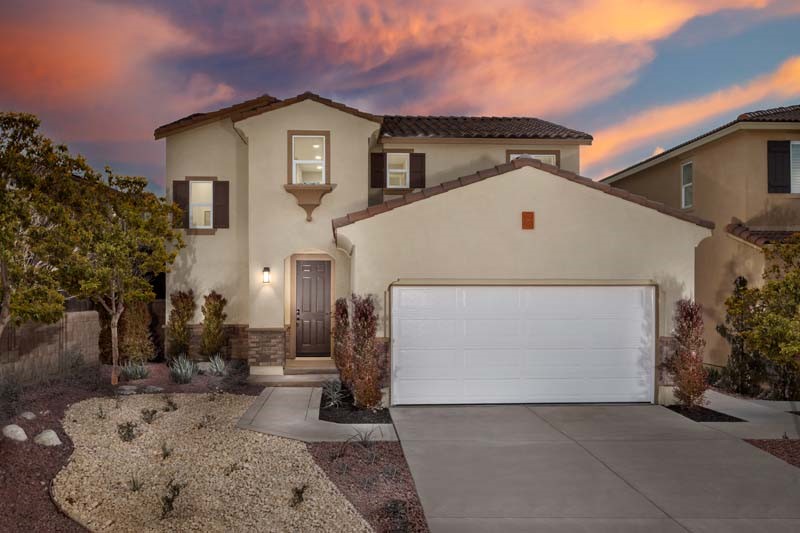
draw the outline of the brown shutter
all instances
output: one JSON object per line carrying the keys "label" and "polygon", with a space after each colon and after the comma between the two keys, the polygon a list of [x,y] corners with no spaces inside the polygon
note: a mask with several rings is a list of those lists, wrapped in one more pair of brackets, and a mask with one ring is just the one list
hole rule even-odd
{"label": "brown shutter", "polygon": [[229,181],[213,181],[213,228],[229,228]]}
{"label": "brown shutter", "polygon": [[370,187],[375,188],[384,188],[386,185],[386,166],[387,162],[385,153],[370,153]]}
{"label": "brown shutter", "polygon": [[425,188],[425,153],[410,153],[410,182],[409,186],[414,189],[419,188]]}
{"label": "brown shutter", "polygon": [[787,193],[791,192],[790,163],[790,141],[767,141],[768,163],[768,193]]}
{"label": "brown shutter", "polygon": [[189,182],[175,180],[172,185],[173,189],[173,201],[182,211],[182,216],[180,220],[176,220],[174,226],[180,228],[189,228]]}

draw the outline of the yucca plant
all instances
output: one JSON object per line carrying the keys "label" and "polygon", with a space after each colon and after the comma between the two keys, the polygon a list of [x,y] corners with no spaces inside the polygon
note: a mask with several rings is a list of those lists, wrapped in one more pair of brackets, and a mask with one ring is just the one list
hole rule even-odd
{"label": "yucca plant", "polygon": [[170,376],[173,382],[180,384],[187,384],[191,382],[193,378],[198,372],[198,367],[194,362],[182,356],[172,360],[172,362],[169,364]]}
{"label": "yucca plant", "polygon": [[149,374],[149,369],[144,363],[140,362],[128,361],[122,368],[121,372],[124,379],[131,381],[143,379],[147,378]]}
{"label": "yucca plant", "polygon": [[345,395],[341,382],[334,379],[325,381],[322,386],[322,394],[325,408],[337,408],[342,406]]}
{"label": "yucca plant", "polygon": [[227,374],[226,362],[219,354],[215,354],[209,358],[209,371],[212,375],[217,376],[223,376]]}

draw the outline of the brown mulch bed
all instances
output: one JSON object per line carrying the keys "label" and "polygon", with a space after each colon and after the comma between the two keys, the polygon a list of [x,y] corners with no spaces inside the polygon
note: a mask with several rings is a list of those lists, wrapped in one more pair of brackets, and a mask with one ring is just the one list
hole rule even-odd
{"label": "brown mulch bed", "polygon": [[375,441],[366,447],[360,443],[324,442],[307,444],[308,448],[317,463],[377,532],[425,532],[429,531],[410,471],[406,462],[400,443]]}
{"label": "brown mulch bed", "polygon": [[800,439],[746,439],[745,441],[752,445],[757,447],[779,458],[796,467],[800,468]]}
{"label": "brown mulch bed", "polygon": [[[19,443],[0,436],[0,531],[63,532],[81,532],[85,530],[60,512],[51,500],[49,493],[50,482],[66,463],[73,450],[73,444],[64,431],[61,422],[65,411],[71,404],[94,397],[115,395],[110,383],[111,368],[107,364],[99,367],[83,367],[73,376],[48,383],[24,388],[20,400],[13,405],[16,415],[9,415],[10,406],[0,405],[0,427],[13,422],[22,427],[28,436],[28,441]],[[197,375],[190,384],[179,385],[170,381],[168,368],[162,363],[149,364],[150,374],[147,379],[120,383],[141,386],[154,385],[164,388],[164,393],[193,392],[207,392],[218,389],[237,394],[258,395],[264,387],[248,384],[237,374],[224,378],[205,375]],[[53,429],[64,445],[56,447],[44,447],[34,443],[33,438],[44,429]],[[17,414],[31,410],[37,417],[29,422]]]}
{"label": "brown mulch bed", "polygon": [[700,406],[698,406],[688,409],[680,405],[669,405],[667,408],[692,420],[698,422],[745,422],[745,420]]}
{"label": "brown mulch bed", "polygon": [[391,424],[392,421],[389,408],[371,409],[363,409],[355,406],[352,393],[344,386],[342,388],[342,396],[340,405],[336,407],[329,406],[329,402],[324,388],[320,400],[319,420],[343,424]]}

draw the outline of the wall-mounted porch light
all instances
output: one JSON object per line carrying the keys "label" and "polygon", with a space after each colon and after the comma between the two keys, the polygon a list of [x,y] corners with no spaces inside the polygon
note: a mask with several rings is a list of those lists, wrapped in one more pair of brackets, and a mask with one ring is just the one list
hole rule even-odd
{"label": "wall-mounted porch light", "polygon": [[266,283],[270,283],[270,268],[268,267],[264,267],[262,277],[263,275],[263,283],[268,284]]}

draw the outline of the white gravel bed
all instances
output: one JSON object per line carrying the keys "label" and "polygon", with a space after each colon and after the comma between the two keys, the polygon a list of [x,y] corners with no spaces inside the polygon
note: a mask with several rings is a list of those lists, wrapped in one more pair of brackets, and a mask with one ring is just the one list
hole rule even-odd
{"label": "white gravel bed", "polygon": [[[369,525],[316,464],[303,443],[235,428],[235,424],[254,399],[250,396],[227,395],[189,394],[171,395],[178,407],[176,411],[164,412],[165,402],[162,395],[138,395],[119,399],[97,398],[76,403],[65,412],[64,427],[74,443],[74,451],[67,466],[53,480],[52,495],[65,513],[92,531],[136,532],[187,531],[372,531]],[[162,498],[171,479],[186,484],[175,501],[174,510],[162,519]],[[118,423],[136,422],[136,438],[125,443],[118,434]],[[302,502],[292,506],[293,488],[307,485]],[[158,414],[150,425],[143,421],[141,409],[158,409]],[[140,490],[132,491],[130,486],[133,476],[142,484]],[[162,458],[162,442],[173,450],[167,458]]]}

